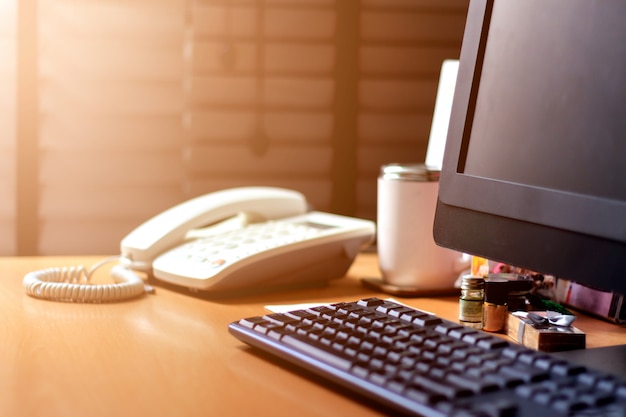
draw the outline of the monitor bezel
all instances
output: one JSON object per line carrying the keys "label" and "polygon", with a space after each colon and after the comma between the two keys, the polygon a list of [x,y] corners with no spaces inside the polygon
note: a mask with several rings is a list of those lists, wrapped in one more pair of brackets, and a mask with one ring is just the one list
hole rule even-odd
{"label": "monitor bezel", "polygon": [[[489,21],[493,4],[492,0],[473,0],[468,11],[468,22],[481,23],[468,25],[465,32],[445,154],[442,178],[444,185],[440,192],[440,200],[447,204],[465,207],[479,211],[544,225],[615,240],[626,243],[626,202],[582,194],[479,177],[463,173],[464,154],[469,140],[472,126],[472,119],[482,68],[482,62],[489,32]],[[495,207],[489,199],[475,198],[478,196],[496,193],[505,195]]]}

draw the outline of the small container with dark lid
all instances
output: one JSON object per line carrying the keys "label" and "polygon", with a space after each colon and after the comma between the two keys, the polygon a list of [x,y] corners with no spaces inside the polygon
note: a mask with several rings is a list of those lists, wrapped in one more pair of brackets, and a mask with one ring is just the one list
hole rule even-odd
{"label": "small container with dark lid", "polygon": [[526,310],[526,297],[533,288],[534,284],[533,278],[527,275],[511,273],[493,273],[488,275],[487,280],[495,281],[505,279],[509,281],[508,288],[507,304],[509,312],[520,311]]}
{"label": "small container with dark lid", "polygon": [[483,330],[491,332],[498,332],[503,331],[506,323],[508,310],[507,303],[509,291],[509,280],[504,278],[496,278],[489,277],[485,282],[485,296],[483,308]]}

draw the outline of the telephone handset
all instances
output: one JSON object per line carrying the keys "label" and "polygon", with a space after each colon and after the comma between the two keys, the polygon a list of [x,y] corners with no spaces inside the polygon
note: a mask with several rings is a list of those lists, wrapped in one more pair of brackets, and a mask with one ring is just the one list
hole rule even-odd
{"label": "telephone handset", "polygon": [[305,213],[308,205],[303,195],[295,191],[269,187],[244,187],[218,191],[194,198],[173,207],[159,214],[140,225],[121,241],[121,252],[123,260],[132,269],[148,272],[152,270],[152,261],[161,253],[183,242],[188,234],[196,229],[225,220],[239,214],[240,223],[245,223],[248,212],[269,220]]}
{"label": "telephone handset", "polygon": [[303,195],[295,191],[270,187],[241,187],[210,193],[187,201],[162,212],[139,226],[122,240],[120,262],[111,272],[116,284],[96,285],[87,284],[95,268],[87,271],[82,267],[70,268],[52,268],[27,274],[23,280],[27,294],[41,298],[68,301],[91,302],[110,301],[138,296],[146,291],[143,281],[132,270],[146,272],[159,280],[194,290],[222,292],[240,290],[256,286],[276,286],[328,280],[343,276],[352,263],[359,250],[372,242],[375,235],[375,224],[371,221],[319,212],[307,212],[307,203]]}

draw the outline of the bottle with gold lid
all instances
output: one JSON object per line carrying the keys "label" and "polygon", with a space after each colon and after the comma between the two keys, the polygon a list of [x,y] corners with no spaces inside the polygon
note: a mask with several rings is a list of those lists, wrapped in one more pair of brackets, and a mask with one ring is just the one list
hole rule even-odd
{"label": "bottle with gold lid", "polygon": [[481,277],[470,275],[466,275],[462,277],[461,289],[461,293],[459,305],[459,322],[464,325],[478,329],[483,329],[483,316],[484,290],[485,280]]}

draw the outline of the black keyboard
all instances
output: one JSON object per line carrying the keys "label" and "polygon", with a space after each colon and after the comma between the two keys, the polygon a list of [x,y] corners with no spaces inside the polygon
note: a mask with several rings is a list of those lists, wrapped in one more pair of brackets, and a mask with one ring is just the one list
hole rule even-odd
{"label": "black keyboard", "polygon": [[394,302],[373,298],[242,319],[229,325],[229,331],[240,340],[298,365],[378,402],[392,410],[412,415],[433,416],[518,416],[522,417],[559,416],[626,416],[626,382],[614,376],[591,370],[555,357],[510,343],[503,339]]}

